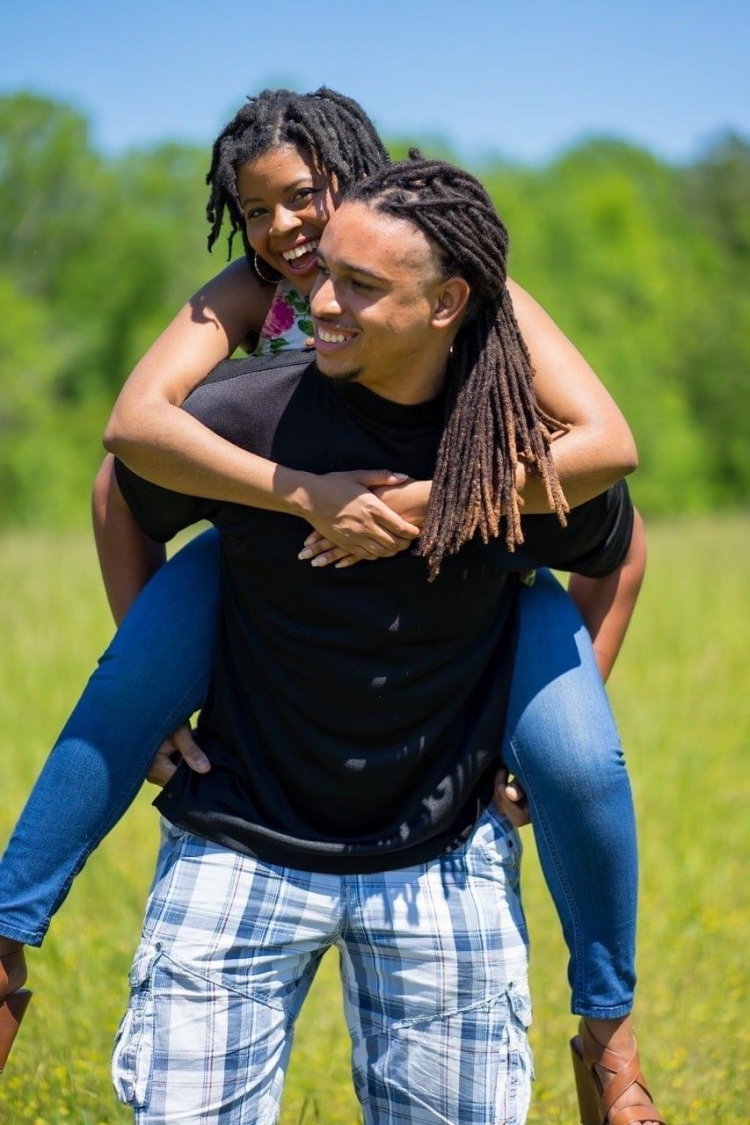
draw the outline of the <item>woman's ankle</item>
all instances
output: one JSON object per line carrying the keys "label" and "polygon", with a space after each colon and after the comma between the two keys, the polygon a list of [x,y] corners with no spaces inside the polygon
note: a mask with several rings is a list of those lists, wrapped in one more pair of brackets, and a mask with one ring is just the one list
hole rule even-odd
{"label": "woman's ankle", "polygon": [[20,951],[24,949],[24,943],[0,935],[0,957],[4,957],[10,954]]}
{"label": "woman's ankle", "polygon": [[11,941],[10,939],[0,938],[0,1003],[10,994],[25,986],[27,975],[27,971],[25,959],[23,952],[24,947],[22,943]]}
{"label": "woman's ankle", "polygon": [[612,1042],[626,1043],[634,1038],[634,1034],[631,1015],[629,1014],[624,1016],[610,1019],[598,1019],[590,1017],[584,1017],[584,1021],[594,1039],[602,1046],[606,1046]]}

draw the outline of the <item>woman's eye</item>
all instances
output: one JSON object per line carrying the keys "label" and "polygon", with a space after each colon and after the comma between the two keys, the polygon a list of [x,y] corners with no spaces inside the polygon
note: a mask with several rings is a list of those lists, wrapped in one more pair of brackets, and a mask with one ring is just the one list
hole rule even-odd
{"label": "woman's eye", "polygon": [[312,187],[300,189],[294,193],[293,202],[304,201],[313,196],[318,195],[321,189]]}
{"label": "woman's eye", "polygon": [[249,223],[257,220],[262,217],[268,212],[263,208],[256,208],[247,213],[245,217],[246,222]]}
{"label": "woman's eye", "polygon": [[352,279],[352,285],[357,289],[363,291],[371,291],[374,287],[368,283],[363,281],[356,279]]}

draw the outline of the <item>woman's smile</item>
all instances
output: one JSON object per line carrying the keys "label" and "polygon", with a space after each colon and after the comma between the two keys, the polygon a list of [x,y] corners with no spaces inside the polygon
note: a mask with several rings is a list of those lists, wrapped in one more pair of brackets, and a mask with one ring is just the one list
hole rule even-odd
{"label": "woman's smile", "polygon": [[333,200],[329,181],[306,156],[289,144],[271,149],[239,167],[236,175],[237,189],[249,243],[260,258],[288,279],[303,293],[308,294],[317,276],[317,249],[321,235],[333,210]]}

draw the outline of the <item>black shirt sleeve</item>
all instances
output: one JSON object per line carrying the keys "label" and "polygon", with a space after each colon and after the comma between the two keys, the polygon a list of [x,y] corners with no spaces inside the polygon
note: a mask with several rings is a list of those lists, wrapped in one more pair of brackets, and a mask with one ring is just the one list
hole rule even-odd
{"label": "black shirt sleeve", "polygon": [[569,512],[567,527],[563,528],[554,514],[523,517],[524,544],[516,553],[519,569],[531,569],[542,566],[568,571],[574,571],[590,577],[602,577],[613,572],[623,561],[629,548],[633,529],[633,507],[626,481],[620,481],[606,492]]}
{"label": "black shirt sleeve", "polygon": [[137,475],[116,458],[115,469],[117,481],[124,498],[142,531],[150,538],[159,542],[166,542],[183,529],[203,519],[210,520],[217,507],[217,502],[172,491],[155,484]]}

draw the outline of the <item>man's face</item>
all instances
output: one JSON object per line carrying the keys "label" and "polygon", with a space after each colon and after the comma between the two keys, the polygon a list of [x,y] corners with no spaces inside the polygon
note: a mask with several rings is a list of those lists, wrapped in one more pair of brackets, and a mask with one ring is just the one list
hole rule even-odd
{"label": "man's face", "polygon": [[436,336],[432,321],[443,280],[437,254],[425,235],[409,222],[379,213],[360,203],[344,203],[324,230],[318,251],[320,274],[311,295],[318,368],[325,376],[345,380],[356,379],[382,395],[409,401],[408,388],[424,369],[426,356],[435,356]]}

